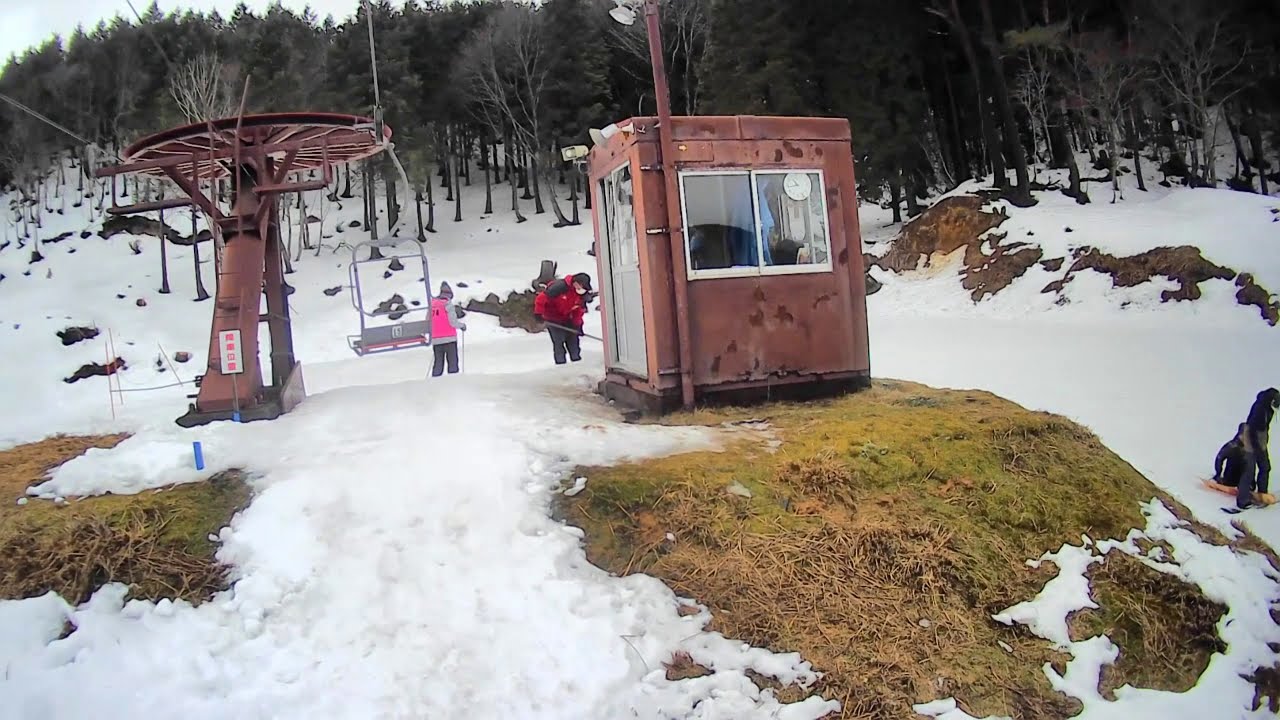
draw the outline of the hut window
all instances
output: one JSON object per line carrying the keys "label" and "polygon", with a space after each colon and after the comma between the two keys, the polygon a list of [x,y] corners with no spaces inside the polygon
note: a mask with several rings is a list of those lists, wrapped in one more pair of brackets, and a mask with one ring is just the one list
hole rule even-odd
{"label": "hut window", "polygon": [[680,181],[689,272],[692,278],[730,277],[801,272],[830,271],[830,246],[824,183],[821,172],[812,170],[776,171],[725,170],[681,172]]}
{"label": "hut window", "polygon": [[799,266],[828,266],[830,249],[825,202],[825,189],[819,172],[761,172],[752,173],[755,182],[760,234],[764,247],[762,255],[766,269]]}
{"label": "hut window", "polygon": [[695,271],[741,269],[754,269],[759,267],[759,249],[750,174],[744,172],[739,173],[691,174],[681,178],[690,268]]}

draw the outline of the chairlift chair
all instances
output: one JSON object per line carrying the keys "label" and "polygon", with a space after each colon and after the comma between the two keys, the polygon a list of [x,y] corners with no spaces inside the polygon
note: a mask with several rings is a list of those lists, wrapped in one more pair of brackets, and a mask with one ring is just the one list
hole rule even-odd
{"label": "chairlift chair", "polygon": [[[411,237],[390,237],[361,242],[352,247],[352,258],[349,268],[349,282],[352,304],[359,315],[360,334],[347,337],[348,346],[359,356],[417,347],[431,346],[431,303],[432,295],[429,265],[423,245]],[[360,266],[375,263],[382,265],[399,258],[409,271],[408,261],[416,257],[420,262],[425,300],[420,307],[390,308],[383,310],[365,308],[360,280]],[[386,254],[387,250],[406,243],[414,245],[414,252],[395,255]],[[371,258],[369,251],[376,247],[384,255],[379,258]],[[379,320],[393,314],[398,315],[397,320],[388,324]]]}

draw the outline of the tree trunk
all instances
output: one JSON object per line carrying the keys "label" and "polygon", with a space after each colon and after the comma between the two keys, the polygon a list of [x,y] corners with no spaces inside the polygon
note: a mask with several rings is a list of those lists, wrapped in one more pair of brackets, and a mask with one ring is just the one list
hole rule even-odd
{"label": "tree trunk", "polygon": [[995,184],[998,188],[1005,188],[1008,182],[1004,159],[1000,151],[994,123],[983,88],[981,77],[981,68],[967,27],[961,14],[956,0],[950,0],[950,4],[953,26],[961,43],[962,49],[970,66],[978,102],[979,119],[982,133],[986,145],[988,160],[994,176]]}
{"label": "tree trunk", "polygon": [[575,171],[571,171],[570,183],[571,219],[570,223],[575,226],[581,224],[578,197],[578,173]]}
{"label": "tree trunk", "polygon": [[530,182],[531,178],[528,170],[531,158],[527,148],[521,147],[519,151],[518,167],[519,177],[519,187],[524,190],[520,198],[526,200],[534,199],[533,190]]}
{"label": "tree trunk", "polygon": [[351,199],[353,196],[351,185],[351,172],[350,163],[344,163],[344,187],[339,197]]}
{"label": "tree trunk", "polygon": [[535,214],[545,214],[545,209],[542,198],[541,186],[538,163],[537,162],[536,153],[530,152],[528,155],[530,184],[533,189],[533,198],[535,202]]}
{"label": "tree trunk", "polygon": [[907,218],[913,218],[920,214],[921,210],[918,202],[917,193],[917,173],[913,171],[909,172],[903,172],[900,168],[899,173],[907,179],[904,184],[907,213]]}
{"label": "tree trunk", "polygon": [[471,139],[468,133],[459,133],[459,152],[461,160],[465,185],[471,187]]}
{"label": "tree trunk", "polygon": [[[415,189],[415,203],[417,227],[417,238],[420,243],[426,243],[426,238],[422,213],[423,194],[421,189]],[[431,184],[428,182],[428,186]]]}
{"label": "tree trunk", "polygon": [[[462,173],[459,171],[454,171],[454,193],[455,211],[454,222],[462,222],[461,191],[461,179]],[[465,162],[461,160],[458,162]]]}
{"label": "tree trunk", "polygon": [[1253,157],[1252,164],[1258,174],[1260,182],[1260,190],[1263,195],[1269,195],[1267,175],[1267,170],[1261,132],[1261,124],[1258,119],[1258,113],[1256,104],[1252,104],[1249,111],[1244,118],[1244,130],[1249,138]]}
{"label": "tree trunk", "polygon": [[362,216],[363,230],[366,232],[371,232],[370,213],[370,199],[367,163],[362,163],[360,174],[362,189]]}
{"label": "tree trunk", "polygon": [[454,186],[452,177],[454,173],[452,163],[457,160],[450,158],[450,151],[447,145],[444,151],[445,156],[442,165],[445,181],[446,196],[445,201],[450,202],[454,201]]}
{"label": "tree trunk", "polygon": [[1147,192],[1143,175],[1143,170],[1141,162],[1142,146],[1141,138],[1139,134],[1139,125],[1134,111],[1131,109],[1129,113],[1129,133],[1130,139],[1129,144],[1134,156],[1133,163],[1139,191]]}
{"label": "tree trunk", "polygon": [[583,186],[584,209],[590,211],[592,208],[592,199],[593,195],[589,177],[584,172],[581,177]]}
{"label": "tree trunk", "polygon": [[159,290],[159,294],[168,294],[171,292],[168,273],[167,260],[167,240],[168,230],[165,220],[163,208],[159,212],[160,236],[160,253],[162,269],[162,277],[161,286]]}
{"label": "tree trunk", "polygon": [[[954,95],[951,73],[945,62],[941,63],[943,70],[944,87],[946,91],[950,118],[950,130],[952,134],[952,142],[956,149],[956,181],[961,182],[961,172],[967,178],[974,177],[974,169],[971,165],[966,151],[964,135],[961,125],[961,121]],[[985,173],[979,172],[977,176],[981,177]]]}
{"label": "tree trunk", "polygon": [[892,223],[897,224],[902,222],[901,203],[901,188],[900,173],[896,171],[891,175],[889,183],[890,195],[892,207]]}
{"label": "tree trunk", "polygon": [[386,185],[386,202],[388,217],[388,225],[389,229],[395,227],[400,217],[400,209],[398,203],[398,190],[394,173],[388,168],[384,168],[384,181]]}
{"label": "tree trunk", "polygon": [[485,191],[485,203],[484,214],[489,215],[493,213],[492,184],[492,163],[489,162],[489,151],[488,138],[481,138],[481,154],[484,159]]}
{"label": "tree trunk", "polygon": [[1003,121],[1003,130],[1005,150],[1014,164],[1016,183],[1015,193],[1026,202],[1031,202],[1029,173],[1025,154],[1021,140],[1018,125],[1012,109],[998,44],[991,13],[989,0],[979,0],[983,24],[984,45],[987,49],[991,64],[994,91]]}
{"label": "tree trunk", "polygon": [[[191,208],[191,267],[196,270],[196,303],[205,300],[209,300],[209,293],[205,289],[205,279],[200,270],[200,239],[196,235],[196,208]],[[210,238],[212,235],[212,228],[210,228]]]}
{"label": "tree trunk", "polygon": [[492,152],[492,159],[489,164],[494,175],[494,183],[501,183],[501,166],[499,163],[498,140],[495,134],[492,140],[491,146]]}
{"label": "tree trunk", "polygon": [[1232,118],[1230,107],[1223,110],[1226,117],[1226,121],[1233,143],[1235,151],[1237,168],[1236,175],[1241,176],[1240,169],[1242,166],[1245,170],[1243,177],[1249,179],[1252,174],[1249,159],[1245,152],[1239,126]]}
{"label": "tree trunk", "polygon": [[433,185],[429,176],[424,184],[427,194],[428,214],[428,218],[425,230],[431,233],[436,233],[434,226],[435,221],[434,206]]}
{"label": "tree trunk", "polygon": [[517,224],[522,223],[527,221],[527,218],[522,215],[519,204],[519,196],[517,183],[513,181],[509,183],[511,197],[512,209],[516,216],[516,220]]}

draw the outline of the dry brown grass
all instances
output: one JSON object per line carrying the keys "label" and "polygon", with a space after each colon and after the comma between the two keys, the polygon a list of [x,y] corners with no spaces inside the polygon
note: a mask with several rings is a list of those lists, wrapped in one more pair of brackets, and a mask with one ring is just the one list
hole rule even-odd
{"label": "dry brown grass", "polygon": [[[953,696],[972,716],[1005,715],[1024,720],[1057,720],[1078,712],[1080,704],[1050,689],[1040,667],[1068,659],[1026,630],[994,623],[989,615],[1035,595],[1055,571],[1050,564],[1031,570],[1024,562],[1086,533],[1095,538],[1124,537],[1130,528],[1146,526],[1139,504],[1157,496],[1182,517],[1188,513],[1082,428],[1057,416],[1028,411],[986,393],[940,391],[909,383],[877,382],[870,391],[828,402],[694,413],[665,421],[713,425],[753,417],[767,419],[784,444],[773,454],[747,438],[722,452],[696,453],[608,468],[578,468],[591,481],[580,495],[562,500],[559,513],[586,532],[588,558],[611,571],[649,573],[711,608],[713,629],[775,651],[798,651],[825,675],[814,691],[843,702],[842,718],[913,718],[912,704]],[[1149,583],[1115,590],[1129,603],[1158,602],[1165,587]],[[749,499],[725,491],[734,481],[751,490]],[[1125,653],[1137,635],[1117,640]],[[1165,623],[1170,631],[1180,631],[1180,620]],[[797,688],[788,688],[788,697],[804,697]]]}
{"label": "dry brown grass", "polygon": [[225,568],[213,558],[216,547],[207,537],[226,525],[231,516],[248,503],[250,493],[241,473],[232,470],[203,482],[133,495],[113,495],[69,499],[64,505],[30,497],[24,506],[14,501],[25,494],[26,488],[43,480],[51,469],[91,448],[109,448],[121,442],[125,435],[79,437],[57,437],[0,452],[0,599],[19,599],[55,591],[73,605],[84,601],[105,583],[120,582],[130,586],[131,597],[147,599],[169,598],[200,602],[226,586]]}
{"label": "dry brown grass", "polygon": [[1225,651],[1225,646],[1218,634],[1216,626],[1227,608],[1208,600],[1198,588],[1171,575],[1154,570],[1133,557],[1112,551],[1103,562],[1089,569],[1091,595],[1100,608],[1081,611],[1070,618],[1073,641],[1104,634],[1124,650],[1116,662],[1103,669],[1101,690],[1106,697],[1114,699],[1113,690],[1126,684],[1182,693],[1194,686],[1214,653]]}

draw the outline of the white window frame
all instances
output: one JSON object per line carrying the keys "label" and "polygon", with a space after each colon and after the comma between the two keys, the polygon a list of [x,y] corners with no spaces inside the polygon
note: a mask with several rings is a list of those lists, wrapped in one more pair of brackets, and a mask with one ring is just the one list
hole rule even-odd
{"label": "white window frame", "polygon": [[[713,170],[696,170],[680,171],[678,175],[683,239],[687,279],[693,280],[756,277],[770,275],[819,274],[832,272],[832,232],[826,194],[825,175],[821,169],[805,169],[797,168],[775,169],[725,168]],[[692,266],[691,250],[688,233],[688,221],[685,178],[702,176],[747,176],[750,188],[757,252],[757,265],[695,270]],[[762,232],[757,175],[785,175],[790,173],[817,174],[819,187],[815,189],[820,198],[828,243],[827,258],[825,262],[799,265],[763,265],[765,239]]]}

